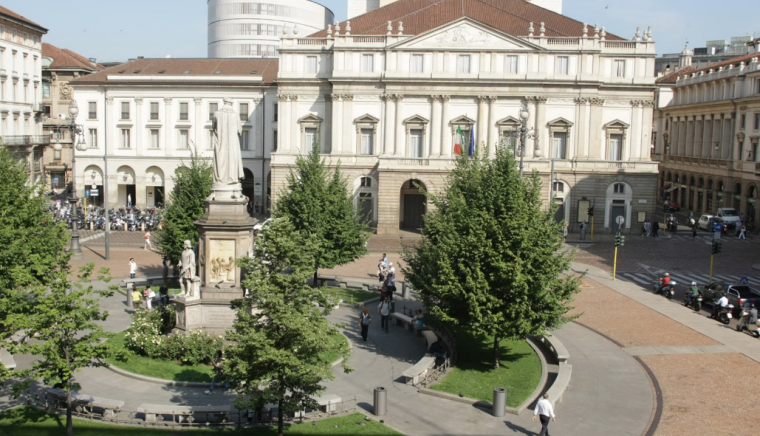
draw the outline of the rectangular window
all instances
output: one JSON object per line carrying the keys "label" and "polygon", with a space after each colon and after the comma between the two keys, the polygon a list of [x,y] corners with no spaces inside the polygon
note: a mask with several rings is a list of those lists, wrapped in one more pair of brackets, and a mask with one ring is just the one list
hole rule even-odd
{"label": "rectangular window", "polygon": [[615,77],[625,77],[625,60],[614,60],[614,73]]}
{"label": "rectangular window", "polygon": [[184,121],[190,120],[189,119],[189,106],[187,102],[180,102],[179,120]]}
{"label": "rectangular window", "polygon": [[131,148],[130,133],[130,129],[121,129],[120,138],[120,147],[123,148]]}
{"label": "rectangular window", "polygon": [[567,138],[567,134],[564,132],[555,132],[553,135],[553,157],[557,159],[566,159]]}
{"label": "rectangular window", "polygon": [[98,148],[97,133],[97,129],[89,129],[88,132],[89,139],[88,143],[88,147],[91,148]]}
{"label": "rectangular window", "polygon": [[159,137],[159,129],[150,129],[150,136],[151,140],[150,144],[152,149],[158,149],[160,148]]}
{"label": "rectangular window", "polygon": [[611,134],[609,141],[609,160],[614,161],[618,161],[622,160],[623,152],[623,139],[621,134]]}
{"label": "rectangular window", "polygon": [[755,113],[754,122],[754,129],[756,130],[760,129],[760,113]]}
{"label": "rectangular window", "polygon": [[567,75],[569,71],[569,57],[567,56],[559,56],[557,57],[556,66],[556,74]]}
{"label": "rectangular window", "polygon": [[249,114],[248,103],[240,103],[239,106],[239,111],[240,121],[244,123],[248,121]]}
{"label": "rectangular window", "polygon": [[469,74],[470,72],[470,55],[459,55],[458,58],[458,67],[457,71],[460,73],[464,73]]}
{"label": "rectangular window", "polygon": [[740,128],[743,129],[745,128],[746,120],[746,114],[741,114],[740,117]]}
{"label": "rectangular window", "polygon": [[124,120],[129,120],[130,118],[130,103],[128,102],[121,102],[121,119]]}
{"label": "rectangular window", "polygon": [[278,121],[278,103],[274,103],[273,108],[273,121]]}
{"label": "rectangular window", "polygon": [[411,129],[410,132],[410,157],[417,158],[421,158],[423,155],[423,131],[420,129]]}
{"label": "rectangular window", "polygon": [[249,150],[250,130],[246,129],[244,129],[239,137],[240,145],[240,149],[243,150]]}
{"label": "rectangular window", "polygon": [[189,149],[189,130],[187,129],[182,129],[180,130],[179,131],[179,148],[182,149]]}
{"label": "rectangular window", "polygon": [[506,58],[505,72],[508,74],[517,74],[518,72],[518,56],[516,55],[507,55]]}
{"label": "rectangular window", "polygon": [[307,128],[305,129],[304,148],[306,150],[311,150],[311,149],[315,144],[316,137],[316,133],[317,129],[315,128]]}
{"label": "rectangular window", "polygon": [[50,176],[51,178],[51,188],[54,189],[63,189],[65,185],[65,174],[62,172],[51,172]]}
{"label": "rectangular window", "polygon": [[366,155],[373,155],[373,129],[361,129],[361,154]]}
{"label": "rectangular window", "polygon": [[159,103],[157,102],[150,102],[150,120],[158,120],[159,118]]}
{"label": "rectangular window", "polygon": [[362,57],[361,71],[364,72],[373,72],[374,70],[374,55],[370,54],[363,54]]}
{"label": "rectangular window", "polygon": [[213,120],[215,112],[218,110],[218,103],[209,103],[209,120]]}
{"label": "rectangular window", "polygon": [[277,151],[278,147],[278,132],[279,131],[275,130],[273,132],[273,142],[272,151],[275,152]]}
{"label": "rectangular window", "polygon": [[318,63],[317,56],[306,56],[305,60],[306,64],[306,65],[305,69],[307,73],[311,73],[313,74],[317,73],[317,65]]}
{"label": "rectangular window", "polygon": [[516,144],[516,139],[517,139],[515,135],[512,131],[503,131],[502,134],[501,146],[506,148],[508,150],[513,150]]}
{"label": "rectangular window", "polygon": [[[42,98],[45,99],[49,99],[50,97],[50,82],[44,81],[42,83]],[[0,88],[2,91],[2,95],[0,95],[0,99],[4,99],[4,92],[5,82],[2,82],[2,84]]]}
{"label": "rectangular window", "polygon": [[424,73],[424,56],[421,54],[413,54],[411,57],[411,66],[410,68],[412,73]]}
{"label": "rectangular window", "polygon": [[97,102],[88,102],[88,119],[93,120],[97,118]]}

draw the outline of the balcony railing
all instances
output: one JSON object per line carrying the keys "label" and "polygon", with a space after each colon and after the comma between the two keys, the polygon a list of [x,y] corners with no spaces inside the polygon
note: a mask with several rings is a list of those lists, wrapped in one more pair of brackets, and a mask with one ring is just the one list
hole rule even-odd
{"label": "balcony railing", "polygon": [[10,146],[35,145],[45,145],[50,144],[50,135],[11,135],[9,136],[4,136],[0,138],[3,144]]}

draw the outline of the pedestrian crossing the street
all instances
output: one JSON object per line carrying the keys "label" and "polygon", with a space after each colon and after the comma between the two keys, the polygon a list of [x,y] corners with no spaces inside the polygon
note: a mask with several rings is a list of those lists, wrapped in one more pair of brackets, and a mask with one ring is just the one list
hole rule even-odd
{"label": "pedestrian crossing the street", "polygon": [[[691,272],[679,272],[677,273],[670,273],[670,277],[680,285],[688,286],[694,280],[700,287],[709,283],[709,276],[706,274],[699,274]],[[651,288],[655,281],[663,276],[661,275],[655,276],[651,274],[643,273],[618,273],[617,276],[624,280],[636,283],[648,289]],[[741,283],[741,276],[719,274],[713,276],[713,281],[717,281],[731,283]],[[753,279],[749,277],[749,285],[753,287]]]}

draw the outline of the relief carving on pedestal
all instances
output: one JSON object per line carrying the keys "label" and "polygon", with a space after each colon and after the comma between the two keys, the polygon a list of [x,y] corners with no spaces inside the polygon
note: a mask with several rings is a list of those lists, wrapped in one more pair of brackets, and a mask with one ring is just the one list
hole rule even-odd
{"label": "relief carving on pedestal", "polygon": [[235,280],[235,240],[211,240],[209,248],[209,262],[208,277],[211,282],[230,282],[234,284]]}

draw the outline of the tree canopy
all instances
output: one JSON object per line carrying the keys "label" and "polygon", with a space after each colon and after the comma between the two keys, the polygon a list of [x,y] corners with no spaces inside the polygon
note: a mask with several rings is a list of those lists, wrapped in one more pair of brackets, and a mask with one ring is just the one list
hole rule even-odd
{"label": "tree canopy", "polygon": [[288,217],[293,226],[300,232],[314,236],[316,244],[313,270],[315,280],[318,268],[329,268],[350,262],[366,253],[366,243],[370,233],[365,231],[368,223],[358,213],[354,204],[354,197],[349,193],[346,179],[342,175],[339,165],[332,171],[320,157],[318,144],[314,144],[309,154],[297,158],[295,166],[288,175],[286,189],[279,195],[274,213],[277,218]]}
{"label": "tree canopy", "polygon": [[340,334],[325,318],[333,304],[324,288],[312,288],[305,284],[311,273],[314,262],[313,256],[317,249],[316,236],[298,232],[288,218],[272,220],[257,239],[253,257],[240,259],[237,264],[249,272],[242,286],[249,290],[246,298],[232,302],[237,311],[234,329],[228,333],[227,340],[233,344],[226,352],[223,373],[241,395],[236,401],[236,407],[243,409],[258,409],[267,403],[278,403],[280,416],[278,435],[283,431],[282,412],[293,412],[308,406],[317,408],[314,397],[323,390],[321,381],[332,379],[331,363],[320,357],[326,353],[338,353],[348,358],[349,348],[330,340],[330,336]]}
{"label": "tree canopy", "polygon": [[169,197],[168,205],[163,216],[164,228],[157,230],[154,235],[158,252],[176,265],[180,261],[184,241],[189,240],[194,243],[199,239],[199,232],[194,222],[203,217],[205,210],[205,199],[210,196],[213,177],[213,169],[210,163],[197,155],[193,154],[188,165],[184,162],[175,172],[173,177],[174,187]]}
{"label": "tree canopy", "polygon": [[563,250],[563,222],[556,222],[552,218],[557,205],[546,208],[541,199],[541,184],[537,173],[521,179],[514,157],[501,147],[493,160],[477,155],[472,158],[461,157],[456,160],[456,167],[449,175],[447,187],[438,195],[425,192],[434,209],[426,215],[420,244],[404,252],[406,280],[421,292],[422,299],[432,316],[451,325],[494,336],[494,367],[498,368],[498,343],[505,338],[515,339],[544,333],[568,321],[569,301],[579,289],[579,278],[566,275],[572,257]]}

